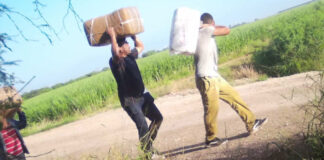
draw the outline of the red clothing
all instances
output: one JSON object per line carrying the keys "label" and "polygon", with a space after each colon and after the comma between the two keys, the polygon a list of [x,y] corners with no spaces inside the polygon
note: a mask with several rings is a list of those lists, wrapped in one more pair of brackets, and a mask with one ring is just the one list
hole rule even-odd
{"label": "red clothing", "polygon": [[22,146],[20,141],[18,137],[15,129],[13,128],[6,128],[8,129],[3,129],[1,132],[6,149],[8,154],[16,156],[22,154],[23,152]]}

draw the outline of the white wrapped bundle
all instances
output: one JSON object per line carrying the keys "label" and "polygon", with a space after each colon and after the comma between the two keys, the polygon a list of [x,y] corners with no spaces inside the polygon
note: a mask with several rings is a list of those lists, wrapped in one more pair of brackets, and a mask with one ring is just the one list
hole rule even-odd
{"label": "white wrapped bundle", "polygon": [[172,54],[193,54],[195,53],[198,39],[200,23],[200,17],[201,13],[199,11],[192,9],[184,7],[181,7],[174,11],[170,39],[170,46],[169,46],[171,55]]}

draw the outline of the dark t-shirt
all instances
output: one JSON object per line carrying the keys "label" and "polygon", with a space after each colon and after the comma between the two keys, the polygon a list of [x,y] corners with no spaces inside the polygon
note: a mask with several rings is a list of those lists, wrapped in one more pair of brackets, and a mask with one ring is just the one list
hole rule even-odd
{"label": "dark t-shirt", "polygon": [[112,58],[110,58],[109,65],[117,83],[118,89],[118,93],[121,103],[123,103],[125,97],[138,97],[143,95],[144,89],[144,85],[139,69],[135,60],[138,56],[138,52],[136,49],[132,50],[130,54],[124,58],[123,57],[119,63],[115,62]]}

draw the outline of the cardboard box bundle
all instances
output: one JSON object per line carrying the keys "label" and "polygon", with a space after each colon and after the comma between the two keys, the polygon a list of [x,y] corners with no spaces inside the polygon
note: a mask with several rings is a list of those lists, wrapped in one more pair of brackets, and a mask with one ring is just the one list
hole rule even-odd
{"label": "cardboard box bundle", "polygon": [[21,106],[22,102],[22,98],[15,88],[11,86],[9,87],[4,87],[0,88],[0,128],[2,128],[2,123],[4,118],[12,118],[18,107],[19,108]]}
{"label": "cardboard box bundle", "polygon": [[6,86],[8,87],[4,87],[0,88],[0,110],[12,108],[20,107],[20,106],[22,102],[22,98],[15,88],[11,86]]}
{"label": "cardboard box bundle", "polygon": [[171,31],[170,38],[170,44],[169,46],[171,55],[172,54],[193,54],[195,53],[198,39],[199,32],[199,28],[201,23],[200,21],[200,17],[201,13],[199,11],[192,9],[184,7],[181,7],[174,11]]}
{"label": "cardboard box bundle", "polygon": [[91,19],[85,22],[84,25],[84,29],[90,46],[100,46],[107,45],[111,43],[110,39],[106,31],[108,27],[114,27],[115,31],[118,36],[127,36],[134,35],[140,33],[144,31],[144,26],[143,28],[142,20],[140,17],[139,12],[136,7],[130,7],[126,8],[123,8],[113,12],[110,14]]}
{"label": "cardboard box bundle", "polygon": [[0,89],[0,116],[7,116],[10,110],[15,109],[21,106],[22,100],[21,96],[20,95],[14,87],[3,87],[1,88]]}

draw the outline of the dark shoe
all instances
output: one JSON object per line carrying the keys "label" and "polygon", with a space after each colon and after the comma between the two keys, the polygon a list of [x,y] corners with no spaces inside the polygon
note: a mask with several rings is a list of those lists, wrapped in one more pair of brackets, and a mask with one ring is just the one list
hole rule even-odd
{"label": "dark shoe", "polygon": [[260,129],[262,125],[266,124],[268,120],[269,119],[265,118],[263,119],[256,119],[255,121],[252,129],[249,133],[249,135],[251,135],[255,133]]}
{"label": "dark shoe", "polygon": [[148,160],[161,160],[165,159],[165,156],[161,154],[160,153],[158,150],[153,147],[152,146],[150,151],[146,153],[146,156]]}
{"label": "dark shoe", "polygon": [[161,155],[160,154],[160,153],[155,147],[151,147],[150,153],[151,152],[153,154]]}
{"label": "dark shoe", "polygon": [[221,145],[226,143],[229,141],[226,139],[220,139],[216,137],[215,139],[214,137],[214,139],[210,141],[206,140],[205,145],[206,143],[206,147],[210,147],[212,145],[218,145],[216,146]]}

